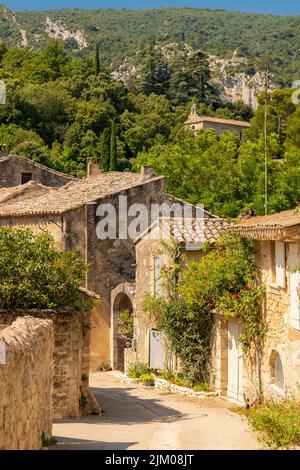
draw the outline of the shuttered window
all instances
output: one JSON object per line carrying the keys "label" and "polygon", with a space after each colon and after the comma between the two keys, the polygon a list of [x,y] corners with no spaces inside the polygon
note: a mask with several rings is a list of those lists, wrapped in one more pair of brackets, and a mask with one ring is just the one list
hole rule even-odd
{"label": "shuttered window", "polygon": [[281,242],[275,242],[275,267],[276,285],[280,287],[285,288],[286,284],[286,260],[285,243]]}

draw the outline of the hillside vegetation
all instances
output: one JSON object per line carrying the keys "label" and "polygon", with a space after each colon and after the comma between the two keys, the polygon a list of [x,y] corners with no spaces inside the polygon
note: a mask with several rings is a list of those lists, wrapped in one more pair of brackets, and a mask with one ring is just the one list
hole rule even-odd
{"label": "hillside vegetation", "polygon": [[19,11],[14,14],[2,5],[0,19],[0,38],[5,40],[9,45],[24,44],[34,48],[41,48],[49,38],[54,36],[65,40],[66,48],[80,55],[92,50],[96,43],[99,43],[101,59],[106,64],[120,65],[126,57],[133,57],[143,43],[155,42],[162,45],[173,43],[185,44],[223,58],[230,58],[236,49],[253,64],[257,70],[261,68],[262,62],[268,61],[276,76],[278,82],[287,84],[299,78],[300,60],[300,16],[278,16],[227,12],[220,10],[215,11],[189,8],[163,8],[147,10],[120,10],[104,9],[90,10],[68,9],[45,11]]}

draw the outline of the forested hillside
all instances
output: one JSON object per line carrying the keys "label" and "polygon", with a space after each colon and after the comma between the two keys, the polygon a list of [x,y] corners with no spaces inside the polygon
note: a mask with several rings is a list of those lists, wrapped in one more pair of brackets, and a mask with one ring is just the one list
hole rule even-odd
{"label": "forested hillside", "polygon": [[[152,164],[157,172],[166,176],[167,189],[175,195],[193,203],[202,203],[209,210],[221,216],[234,217],[245,211],[264,214],[264,95],[259,96],[259,104],[256,111],[241,101],[231,102],[221,98],[211,62],[212,56],[186,43],[186,33],[192,39],[192,26],[178,38],[165,37],[166,41],[175,40],[182,42],[175,47],[168,42],[163,47],[145,36],[137,33],[138,25],[130,18],[144,19],[144,27],[150,37],[163,16],[181,24],[186,16],[192,21],[192,9],[181,10],[182,20],[177,9],[153,10],[153,22],[150,12],[105,11],[97,12],[51,12],[51,15],[66,15],[74,21],[70,26],[74,32],[78,21],[94,21],[95,45],[91,46],[93,34],[86,33],[87,24],[71,38],[67,35],[58,40],[41,33],[45,13],[21,13],[13,16],[6,10],[0,28],[7,41],[0,41],[0,80],[5,81],[7,92],[6,104],[0,106],[0,143],[7,144],[7,150],[28,157],[58,170],[79,176],[85,175],[87,157],[91,157],[100,162],[104,171],[120,170],[139,171],[142,164]],[[284,210],[297,205],[300,201],[300,106],[292,103],[292,89],[284,88],[269,93],[268,123],[269,212]],[[251,121],[251,129],[245,133],[241,143],[234,134],[226,133],[219,137],[210,129],[195,137],[183,126],[193,103],[197,104],[199,114]],[[112,73],[111,60],[120,61],[129,51],[137,51],[132,63],[126,63],[136,71],[127,77],[127,83],[117,79],[119,72]],[[261,45],[257,38],[255,47],[248,52],[244,49],[236,52],[228,63],[237,67],[249,67],[249,62],[241,61],[241,55],[256,54]],[[278,22],[279,31],[286,22],[298,19],[261,16],[259,22]],[[214,12],[216,28],[221,28],[221,18],[238,18],[223,12]],[[276,43],[279,48],[285,43],[287,49],[280,60],[290,61],[289,39]],[[106,30],[96,31],[96,21],[107,23],[109,17],[111,34]],[[130,22],[128,30],[117,28],[117,18]],[[207,15],[208,20],[213,13],[197,10],[196,18]],[[21,38],[23,47],[9,45]],[[35,33],[37,49],[30,47]],[[227,35],[228,49],[232,37],[232,33]],[[193,33],[197,37],[198,27],[195,22]],[[36,29],[29,30],[38,19]],[[232,28],[239,28],[242,24],[237,22]],[[242,22],[248,15],[239,15]],[[265,35],[271,33],[266,26]]]}
{"label": "forested hillside", "polygon": [[92,50],[98,42],[103,63],[117,67],[128,57],[133,57],[144,43],[155,42],[161,45],[173,43],[185,44],[223,58],[230,58],[236,49],[258,71],[264,62],[268,62],[275,74],[278,82],[288,83],[295,79],[299,79],[300,59],[300,16],[285,17],[266,15],[235,13],[187,8],[164,8],[149,10],[81,10],[25,11],[13,13],[2,5],[0,13],[0,38],[5,40],[9,45],[27,45],[34,48],[41,48],[50,37],[63,38],[67,49],[81,55]]}

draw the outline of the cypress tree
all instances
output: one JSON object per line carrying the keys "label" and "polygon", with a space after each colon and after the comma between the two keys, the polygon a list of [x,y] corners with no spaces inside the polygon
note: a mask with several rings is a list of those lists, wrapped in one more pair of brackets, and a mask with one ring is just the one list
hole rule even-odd
{"label": "cypress tree", "polygon": [[110,132],[109,128],[105,128],[100,137],[99,147],[100,153],[101,167],[104,172],[108,172],[109,171],[110,161],[110,141],[109,143],[110,137]]}
{"label": "cypress tree", "polygon": [[116,125],[115,120],[113,120],[111,128],[110,148],[110,165],[109,170],[112,171],[116,171],[117,169],[118,164],[117,159],[117,144],[116,129]]}
{"label": "cypress tree", "polygon": [[95,74],[98,75],[99,75],[100,71],[100,65],[99,50],[99,46],[97,43],[96,48],[95,65]]}

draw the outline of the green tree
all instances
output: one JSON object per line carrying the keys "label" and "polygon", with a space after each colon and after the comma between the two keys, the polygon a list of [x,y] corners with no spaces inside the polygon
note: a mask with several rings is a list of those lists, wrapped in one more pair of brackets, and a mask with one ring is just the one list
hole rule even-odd
{"label": "green tree", "polygon": [[97,43],[96,47],[95,62],[95,74],[98,75],[99,75],[100,71],[100,63],[99,50],[99,46]]}
{"label": "green tree", "polygon": [[116,129],[116,125],[115,120],[113,120],[111,128],[110,148],[110,165],[109,170],[111,171],[115,171],[118,169],[117,152],[117,142]]}
{"label": "green tree", "polygon": [[0,309],[12,310],[17,309],[25,310],[36,309],[51,309],[59,311],[76,311],[92,306],[82,296],[79,289],[86,270],[83,260],[73,251],[61,252],[56,249],[52,237],[46,233],[34,236],[29,229],[16,229],[4,227],[0,229]]}
{"label": "green tree", "polygon": [[109,171],[110,163],[110,130],[109,128],[105,128],[100,137],[99,145],[99,149],[101,164],[102,169],[105,173]]}

